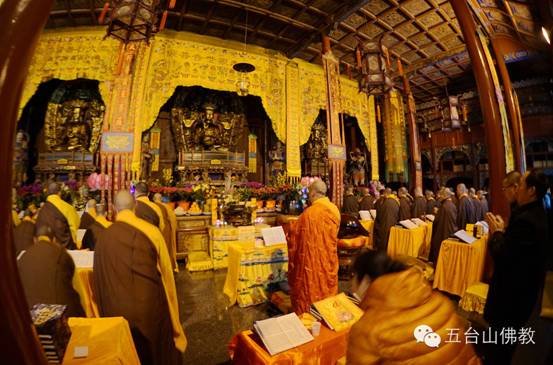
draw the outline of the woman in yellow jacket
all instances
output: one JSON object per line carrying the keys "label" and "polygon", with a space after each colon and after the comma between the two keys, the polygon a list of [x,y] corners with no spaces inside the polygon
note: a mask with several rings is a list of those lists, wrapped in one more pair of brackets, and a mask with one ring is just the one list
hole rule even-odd
{"label": "woman in yellow jacket", "polygon": [[422,364],[427,365],[466,364],[481,364],[480,360],[475,354],[471,344],[466,344],[464,334],[466,329],[462,320],[456,313],[450,300],[432,289],[417,268],[407,268],[400,263],[392,260],[384,253],[371,251],[360,255],[354,265],[355,276],[353,290],[361,301],[361,307],[365,312],[362,318],[352,327],[349,337],[347,356],[347,364],[355,365],[382,364]]}

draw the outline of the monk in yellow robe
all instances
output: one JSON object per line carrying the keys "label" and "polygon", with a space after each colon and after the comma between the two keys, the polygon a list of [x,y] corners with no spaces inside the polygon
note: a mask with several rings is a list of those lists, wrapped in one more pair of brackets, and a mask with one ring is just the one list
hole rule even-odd
{"label": "monk in yellow robe", "polygon": [[176,258],[176,239],[177,221],[176,216],[173,210],[168,206],[162,202],[162,196],[159,192],[154,195],[154,202],[161,210],[163,214],[165,222],[165,228],[162,233],[166,241],[167,246],[170,256],[174,271],[178,273],[178,268]]}
{"label": "monk in yellow robe", "polygon": [[309,199],[311,206],[304,211],[297,222],[291,222],[289,234],[290,239],[288,243],[289,267],[288,278],[293,309],[298,314],[308,312],[311,304],[315,302],[336,294],[338,289],[338,271],[337,236],[340,224],[340,213],[338,209],[326,196],[327,188],[325,182],[317,180],[309,186]]}
{"label": "monk in yellow robe", "polygon": [[46,201],[40,210],[37,219],[36,225],[37,229],[42,226],[50,226],[58,243],[68,249],[73,249],[80,248],[80,245],[77,241],[77,231],[80,224],[80,219],[74,207],[61,199],[61,191],[60,186],[55,182],[51,182],[48,187],[48,195]]}
{"label": "monk in yellow robe", "polygon": [[163,365],[182,364],[181,354],[186,350],[187,341],[179,317],[176,288],[170,260],[163,237],[158,228],[139,218],[133,212],[135,201],[128,191],[119,191],[115,197],[116,220],[111,226],[101,233],[95,248],[94,263],[94,279],[95,291],[99,312],[102,317],[122,316],[128,321],[141,364],[158,364]]}
{"label": "monk in yellow robe", "polygon": [[106,215],[107,214],[105,205],[101,204],[95,205],[95,212],[93,222],[89,224],[85,234],[83,237],[81,249],[88,249],[93,251],[100,236],[103,231],[110,227],[112,223],[107,220]]}

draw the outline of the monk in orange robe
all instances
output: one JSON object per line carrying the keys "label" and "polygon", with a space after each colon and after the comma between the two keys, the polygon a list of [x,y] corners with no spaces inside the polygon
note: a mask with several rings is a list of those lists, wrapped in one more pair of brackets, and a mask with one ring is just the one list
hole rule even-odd
{"label": "monk in orange robe", "polygon": [[311,304],[315,302],[336,294],[338,289],[338,271],[337,236],[340,224],[340,213],[338,209],[326,196],[327,188],[325,182],[317,180],[309,186],[309,199],[311,206],[304,211],[297,222],[292,222],[289,234],[290,239],[288,244],[289,266],[288,278],[293,309],[298,314],[308,312]]}

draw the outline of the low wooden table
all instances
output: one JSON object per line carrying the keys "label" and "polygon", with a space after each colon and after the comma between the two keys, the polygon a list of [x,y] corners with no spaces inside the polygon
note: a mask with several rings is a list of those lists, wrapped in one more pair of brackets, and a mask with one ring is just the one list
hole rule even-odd
{"label": "low wooden table", "polygon": [[346,355],[349,329],[338,332],[334,332],[323,325],[319,336],[312,341],[303,345],[275,355],[270,357],[258,335],[249,330],[240,333],[233,338],[229,347],[230,356],[235,364],[242,364],[259,365],[263,364],[286,365],[306,364],[333,365]]}

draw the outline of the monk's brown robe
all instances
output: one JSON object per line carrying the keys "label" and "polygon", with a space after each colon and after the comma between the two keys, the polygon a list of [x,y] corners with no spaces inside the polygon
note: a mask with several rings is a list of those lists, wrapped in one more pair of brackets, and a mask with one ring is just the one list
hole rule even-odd
{"label": "monk's brown robe", "polygon": [[411,218],[411,201],[406,197],[400,197],[399,200],[400,204],[399,215],[399,220],[407,220]]}
{"label": "monk's brown robe", "polygon": [[88,249],[94,251],[97,243],[101,234],[106,228],[99,223],[94,221],[88,228],[83,238],[82,243],[81,249]]}
{"label": "monk's brown robe", "polygon": [[80,298],[77,292],[73,289],[72,282],[75,270],[75,266],[73,260],[64,248],[58,244],[41,237],[39,241],[28,248],[18,260],[18,267],[21,280],[27,300],[28,305],[30,310],[36,304],[56,304],[67,305],[67,310],[66,314],[71,317],[84,317],[85,313],[81,305]]}
{"label": "monk's brown robe", "polygon": [[482,209],[482,205],[480,203],[479,199],[475,197],[472,197],[470,198],[474,209],[474,216],[475,222],[482,221],[484,218]]}
{"label": "monk's brown robe", "polygon": [[419,196],[415,197],[414,202],[412,206],[412,218],[420,218],[420,217],[425,215],[426,213],[426,198],[422,196]]}
{"label": "monk's brown robe", "polygon": [[289,267],[288,280],[290,287],[293,310],[298,314],[308,312],[311,304],[315,302],[336,294],[338,289],[338,271],[337,236],[340,224],[340,213],[337,207],[325,197],[317,200],[301,214],[298,221],[291,223],[290,239],[288,243]]}
{"label": "monk's brown robe", "polygon": [[94,281],[95,293],[99,311],[102,317],[123,316],[129,323],[135,346],[142,364],[180,364],[180,353],[176,350],[172,333],[172,328],[168,306],[161,277],[157,267],[158,262],[156,249],[145,235],[127,223],[116,222],[103,231],[95,247],[94,264]]}
{"label": "monk's brown robe", "polygon": [[33,240],[35,229],[35,224],[29,218],[25,218],[19,225],[15,227],[14,232],[14,240],[16,251],[16,255],[19,255],[20,252],[28,248],[33,245]]}
{"label": "monk's brown robe", "polygon": [[426,209],[426,214],[433,214],[431,215],[437,214],[434,212],[434,208],[439,208],[440,205],[438,201],[437,201],[433,198],[431,198],[427,200]]}
{"label": "monk's brown robe", "polygon": [[436,215],[434,220],[432,229],[431,248],[429,260],[436,265],[442,242],[457,231],[456,221],[457,217],[457,210],[455,205],[449,198],[443,202]]}
{"label": "monk's brown robe", "polygon": [[148,222],[159,228],[160,226],[160,218],[156,211],[149,206],[145,203],[138,200],[137,199],[135,209],[135,213],[137,217],[147,221]]}
{"label": "monk's brown robe", "polygon": [[375,199],[374,197],[370,195],[365,195],[367,196],[363,196],[363,197],[359,203],[359,210],[370,210],[375,209]]}
{"label": "monk's brown robe", "polygon": [[67,219],[52,203],[46,201],[40,210],[37,218],[36,225],[37,228],[45,225],[51,228],[58,243],[70,250],[77,249],[75,242],[73,240]]}
{"label": "monk's brown robe", "polygon": [[390,229],[399,222],[399,203],[396,198],[383,198],[382,204],[378,208],[373,230],[374,234],[374,247],[380,251],[386,251],[387,247]]}
{"label": "monk's brown robe", "polygon": [[489,210],[487,199],[484,196],[480,201],[482,212],[484,219]]}
{"label": "monk's brown robe", "polygon": [[463,230],[465,229],[467,224],[471,224],[476,223],[476,214],[475,209],[473,205],[472,199],[466,195],[462,195],[458,202],[457,215],[457,225],[458,229]]}
{"label": "monk's brown robe", "polygon": [[357,218],[359,215],[358,213],[360,209],[359,208],[359,204],[357,198],[352,194],[350,195],[346,195],[343,202],[342,209],[342,213],[351,215]]}
{"label": "monk's brown robe", "polygon": [[94,222],[95,224],[95,218],[87,212],[84,212],[81,217],[81,219],[79,229],[88,229]]}
{"label": "monk's brown robe", "polygon": [[169,216],[166,208],[163,203],[155,202],[160,208],[163,215],[164,223],[164,228],[162,232],[168,251],[170,258],[171,256],[171,260],[173,271],[176,264],[174,259],[175,255],[173,244],[173,231]]}

